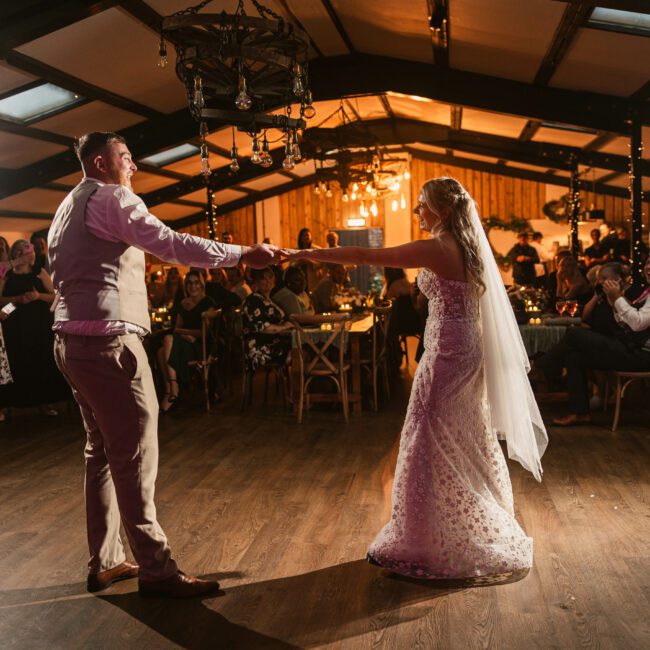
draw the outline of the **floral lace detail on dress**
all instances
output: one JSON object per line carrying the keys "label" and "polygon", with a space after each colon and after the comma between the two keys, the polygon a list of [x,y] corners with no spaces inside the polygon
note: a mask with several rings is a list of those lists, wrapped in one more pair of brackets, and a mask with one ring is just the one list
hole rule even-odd
{"label": "floral lace detail on dress", "polygon": [[512,491],[505,459],[496,437],[488,426],[483,368],[483,353],[479,314],[479,296],[474,286],[468,283],[443,279],[425,269],[418,278],[419,287],[429,299],[429,313],[424,336],[425,351],[416,372],[401,438],[393,489],[391,519],[371,545],[369,552],[381,565],[398,573],[420,578],[467,578],[505,573],[530,568],[532,561],[532,540],[526,536],[514,517]]}

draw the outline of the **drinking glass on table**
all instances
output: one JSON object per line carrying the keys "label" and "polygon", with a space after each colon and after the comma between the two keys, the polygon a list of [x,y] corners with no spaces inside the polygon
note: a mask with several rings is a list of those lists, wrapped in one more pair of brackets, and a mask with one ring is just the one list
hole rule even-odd
{"label": "drinking glass on table", "polygon": [[563,300],[556,300],[556,302],[555,306],[557,311],[560,316],[564,313],[567,307],[567,301]]}
{"label": "drinking glass on table", "polygon": [[578,307],[578,302],[575,300],[568,300],[570,301],[566,301],[566,311],[571,315],[569,316],[574,317],[577,311]]}

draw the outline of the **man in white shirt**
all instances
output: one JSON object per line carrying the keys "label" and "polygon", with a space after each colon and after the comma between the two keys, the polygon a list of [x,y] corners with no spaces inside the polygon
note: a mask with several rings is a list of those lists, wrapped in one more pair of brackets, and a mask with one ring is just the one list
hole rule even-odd
{"label": "man in white shirt", "polygon": [[530,244],[538,252],[539,262],[535,264],[536,286],[544,287],[546,283],[546,277],[548,272],[548,268],[547,264],[553,260],[553,257],[542,244],[542,240],[543,236],[541,232],[534,232]]}
{"label": "man in white shirt", "polygon": [[[220,589],[217,582],[190,577],[178,570],[164,533],[157,520],[153,494],[158,462],[157,418],[159,409],[149,363],[140,339],[149,331],[144,255],[144,250],[167,262],[206,268],[235,265],[242,261],[254,267],[264,267],[280,258],[277,248],[262,244],[251,247],[228,245],[173,231],[152,215],[131,187],[131,178],[137,169],[124,139],[117,134],[95,132],[80,137],[75,148],[85,176],[58,208],[48,235],[50,263],[55,290],[55,357],[79,404],[87,434],[85,491],[89,550],[88,591],[100,591],[117,581],[138,576],[140,594],[182,598],[206,595]],[[122,520],[137,564],[127,562],[119,532]]]}
{"label": "man in white shirt", "polygon": [[[555,425],[566,426],[590,422],[587,370],[592,369],[643,372],[650,372],[650,289],[646,289],[632,304],[624,296],[624,284],[619,280],[608,279],[601,285],[614,312],[614,317],[624,329],[624,334],[619,337],[611,337],[578,327],[570,328],[565,337],[569,352],[565,357],[570,414],[565,417],[553,420]],[[646,283],[650,287],[650,257],[644,265],[644,275]]]}

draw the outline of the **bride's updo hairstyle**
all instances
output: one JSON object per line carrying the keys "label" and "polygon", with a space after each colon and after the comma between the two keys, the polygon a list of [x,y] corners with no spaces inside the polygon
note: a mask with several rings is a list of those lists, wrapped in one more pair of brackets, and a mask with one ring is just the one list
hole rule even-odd
{"label": "bride's updo hairstyle", "polygon": [[471,220],[470,213],[473,201],[472,197],[456,179],[449,177],[441,177],[426,181],[422,188],[422,193],[429,208],[439,213],[445,208],[449,208],[449,215],[441,226],[446,230],[452,233],[461,248],[469,280],[478,286],[481,293],[486,289],[483,278],[484,267],[479,250],[479,241]]}

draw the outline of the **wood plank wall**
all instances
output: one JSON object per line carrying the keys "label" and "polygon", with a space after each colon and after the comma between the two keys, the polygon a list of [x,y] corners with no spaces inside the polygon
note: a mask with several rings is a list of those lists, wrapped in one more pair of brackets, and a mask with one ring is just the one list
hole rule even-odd
{"label": "wood plank wall", "polygon": [[[543,207],[546,202],[546,184],[537,182],[484,172],[413,158],[411,165],[411,190],[414,203],[424,182],[429,179],[442,176],[451,176],[460,181],[477,202],[482,217],[498,217],[506,221],[514,217],[532,219],[544,218]],[[581,191],[581,206],[604,210],[607,219],[614,226],[626,226],[630,230],[630,214],[629,199]],[[414,215],[412,222],[413,239],[423,237],[424,233],[419,229],[417,220]],[[644,203],[644,221],[647,230],[650,211],[650,204]]]}
{"label": "wood plank wall", "polygon": [[[508,221],[513,217],[534,219],[543,217],[542,209],[546,201],[546,184],[422,160],[414,157],[411,166],[411,192],[414,203],[422,185],[427,179],[443,176],[451,176],[459,180],[477,201],[483,217],[495,216]],[[309,227],[315,244],[326,246],[325,237],[328,229],[343,229],[349,216],[356,216],[359,208],[359,201],[343,203],[340,192],[334,190],[331,198],[314,194],[312,186],[305,186],[280,195],[280,209],[282,217],[282,246],[296,246],[299,229]],[[227,230],[233,234],[235,242],[247,245],[255,243],[258,238],[255,227],[255,210],[253,205],[219,216],[217,229],[219,234]],[[606,218],[615,226],[629,226],[629,199],[583,191],[581,195],[583,205],[605,210]],[[385,223],[384,202],[378,201],[379,212],[377,217],[368,219],[368,227],[383,228]],[[208,236],[207,224],[203,222],[181,230],[204,237]],[[650,214],[650,204],[644,203],[643,210],[647,233]],[[412,227],[413,239],[423,236],[413,216]]]}
{"label": "wood plank wall", "polygon": [[[280,209],[282,229],[282,245],[294,247],[297,245],[298,234],[301,228],[306,227],[311,230],[313,242],[320,246],[326,247],[326,234],[331,229],[344,229],[348,218],[358,216],[360,201],[343,202],[341,192],[334,190],[331,198],[315,194],[312,186],[305,186],[280,195]],[[377,200],[378,212],[377,217],[368,216],[367,227],[378,228],[384,228],[385,218],[383,200]]]}

